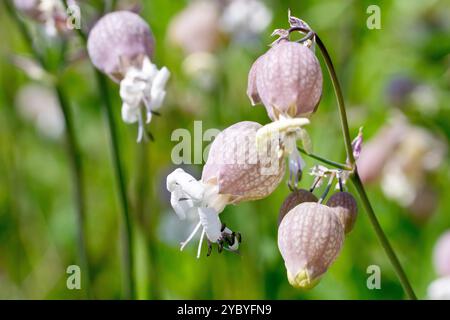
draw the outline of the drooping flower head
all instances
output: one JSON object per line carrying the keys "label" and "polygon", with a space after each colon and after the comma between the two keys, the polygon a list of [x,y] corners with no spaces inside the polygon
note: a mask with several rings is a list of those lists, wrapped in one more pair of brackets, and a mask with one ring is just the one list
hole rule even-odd
{"label": "drooping flower head", "polygon": [[185,54],[190,54],[198,52],[211,52],[215,50],[220,42],[220,33],[218,21],[219,21],[220,11],[219,5],[214,1],[197,0],[190,2],[186,8],[174,17],[170,24],[168,34],[170,42],[174,45],[181,48]]}
{"label": "drooping flower head", "polygon": [[[315,111],[321,97],[323,80],[320,65],[314,53],[313,48],[315,39],[312,30],[300,19],[293,17],[289,14],[289,22],[291,26],[290,30],[276,29],[273,34],[279,36],[270,49],[256,60],[249,72],[247,94],[252,104],[262,103],[273,122],[260,130],[257,135],[258,145],[264,145],[272,137],[279,141],[280,156],[289,157],[290,181],[291,186],[295,186],[301,177],[304,163],[297,149],[296,143],[298,139],[302,140],[305,151],[311,153],[311,142],[307,133],[302,127],[310,122],[306,117]],[[291,32],[296,31],[300,25],[302,29],[309,30],[312,36],[298,42],[290,41],[289,36]]]}
{"label": "drooping flower head", "polygon": [[328,207],[318,203],[308,202],[304,202],[293,208],[282,220],[278,230],[278,246],[281,254],[285,262],[289,283],[296,288],[308,289],[314,287],[319,281],[321,277],[328,269],[337,257],[342,247],[344,238],[344,232],[343,227],[334,211]]}
{"label": "drooping flower head", "polygon": [[94,26],[90,32],[87,45],[90,58],[92,62],[98,69],[107,74],[117,81],[123,79],[129,66],[141,67],[144,57],[152,58],[155,44],[154,38],[149,26],[139,15],[129,11],[115,11],[107,14],[100,19]]}
{"label": "drooping flower head", "polygon": [[141,107],[143,103],[145,107],[147,124],[151,121],[152,112],[160,107],[165,97],[165,86],[170,74],[166,67],[159,69],[151,62],[154,49],[154,39],[149,26],[139,15],[128,11],[118,11],[107,14],[100,19],[90,32],[87,45],[89,55],[94,66],[111,77],[115,81],[120,83],[120,95],[123,101],[122,110],[122,119],[128,123],[139,123],[138,141],[141,141],[144,135],[144,122]]}
{"label": "drooping flower head", "polygon": [[221,247],[231,250],[237,250],[237,241],[240,237],[229,229],[221,225],[218,215],[223,211],[226,205],[263,198],[271,194],[280,183],[284,175],[284,162],[275,157],[259,154],[256,148],[256,132],[262,126],[255,122],[244,121],[231,126],[220,133],[215,139],[211,146],[207,162],[203,169],[202,178],[198,181],[181,169],[176,170],[167,177],[167,188],[171,193],[171,204],[178,216],[182,219],[191,214],[199,214],[199,223],[191,235],[182,245],[182,250],[200,228],[203,229],[199,246],[198,257],[205,234],[209,245],[216,243]]}
{"label": "drooping flower head", "polygon": [[320,65],[312,49],[302,44],[287,40],[283,40],[274,45],[271,49],[262,56],[257,59],[250,70],[248,82],[248,89],[247,93],[253,105],[261,102],[267,110],[269,117],[273,120],[278,120],[281,115],[285,117],[296,117],[309,115],[314,112],[321,98],[323,80]]}

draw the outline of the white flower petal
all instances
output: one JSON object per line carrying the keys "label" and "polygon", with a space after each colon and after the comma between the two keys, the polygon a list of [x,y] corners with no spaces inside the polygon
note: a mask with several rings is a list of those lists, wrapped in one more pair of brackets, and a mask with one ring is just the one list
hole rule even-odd
{"label": "white flower petal", "polygon": [[139,117],[139,109],[129,105],[130,104],[124,103],[122,106],[121,112],[123,121],[127,123],[134,123],[138,121]]}
{"label": "white flower petal", "polygon": [[199,213],[200,221],[205,231],[207,238],[212,242],[217,242],[221,237],[221,227],[222,225],[220,220],[218,214],[215,209],[211,208],[199,208],[198,213]]}

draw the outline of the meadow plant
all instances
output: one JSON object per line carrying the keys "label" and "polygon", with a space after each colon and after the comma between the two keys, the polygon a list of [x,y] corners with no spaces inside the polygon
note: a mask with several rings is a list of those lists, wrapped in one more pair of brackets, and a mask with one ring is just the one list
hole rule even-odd
{"label": "meadow plant", "polygon": [[[345,190],[347,181],[352,181],[371,223],[409,298],[416,298],[407,278],[375,215],[358,173],[356,161],[361,154],[363,141],[362,129],[352,142],[350,138],[343,96],[331,58],[325,46],[317,34],[302,20],[288,13],[290,29],[277,29],[272,33],[279,38],[273,42],[270,49],[256,60],[249,72],[247,94],[252,105],[262,102],[272,122],[264,126],[255,123],[241,122],[227,129],[219,135],[213,144],[200,183],[180,169],[175,170],[167,179],[167,188],[172,194],[172,205],[179,216],[183,219],[194,207],[200,216],[200,221],[194,233],[203,225],[201,240],[206,232],[209,243],[216,242],[221,249],[226,241],[231,249],[231,242],[226,239],[230,230],[222,227],[218,215],[226,205],[246,200],[254,200],[266,197],[278,186],[282,176],[278,171],[275,176],[262,174],[264,167],[245,164],[218,165],[214,162],[230,157],[236,159],[236,149],[228,146],[228,140],[223,138],[234,126],[252,128],[251,132],[237,133],[238,140],[250,135],[254,141],[250,148],[256,150],[245,155],[269,157],[272,163],[283,163],[288,158],[289,178],[288,185],[292,191],[283,204],[279,212],[278,246],[285,263],[289,283],[295,287],[306,289],[314,287],[339,255],[345,236],[354,226],[357,215],[357,203],[351,194]],[[323,79],[320,64],[315,54],[316,46],[320,49],[332,81],[337,99],[347,157],[345,165],[312,153],[312,142],[304,127],[313,123],[312,116],[319,104],[323,87]],[[300,152],[335,168],[328,168],[322,165],[313,166],[310,173],[316,178],[309,191],[299,188],[305,165]],[[318,199],[312,192],[325,181],[328,181],[324,192]],[[297,32],[303,34],[302,39],[295,41],[290,39],[290,35]],[[332,187],[340,189],[323,204]],[[209,237],[208,228],[215,229],[214,237]],[[297,147],[297,140],[301,140],[303,148]],[[214,194],[213,201],[208,198],[208,194]],[[206,218],[206,212],[210,212],[211,219]]]}

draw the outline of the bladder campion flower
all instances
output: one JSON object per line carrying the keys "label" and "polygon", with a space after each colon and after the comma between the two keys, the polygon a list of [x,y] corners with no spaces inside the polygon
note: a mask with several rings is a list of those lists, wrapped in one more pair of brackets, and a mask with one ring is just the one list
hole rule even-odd
{"label": "bladder campion flower", "polygon": [[344,232],[343,227],[334,211],[328,207],[318,203],[308,202],[304,202],[293,208],[283,219],[280,224],[278,231],[278,246],[281,254],[285,262],[289,283],[296,288],[308,289],[314,287],[319,281],[321,277],[327,270],[337,257],[342,247],[344,238]]}
{"label": "bladder campion flower", "polygon": [[288,117],[296,117],[308,115],[314,112],[321,98],[323,80],[320,65],[313,51],[305,45],[287,40],[283,40],[277,43],[255,62],[251,69],[248,84],[248,95],[253,105],[262,102],[272,120],[278,120],[281,115]]}
{"label": "bladder campion flower", "polygon": [[159,69],[151,62],[154,48],[154,39],[149,26],[139,15],[128,11],[117,11],[105,15],[98,21],[89,34],[88,43],[88,52],[93,64],[100,70],[108,75],[115,81],[120,83],[120,95],[122,99],[122,119],[127,123],[138,123],[139,127],[137,141],[141,141],[144,135],[144,122],[141,105],[145,105],[146,117],[146,123],[151,122],[152,112],[160,107],[166,95],[165,86],[170,74],[166,67]]}
{"label": "bladder campion flower", "polygon": [[266,109],[269,116],[274,122],[261,129],[257,136],[258,145],[266,144],[270,136],[274,136],[274,140],[278,139],[279,143],[280,156],[289,156],[290,180],[290,185],[296,185],[303,169],[304,163],[297,149],[296,144],[297,139],[301,139],[305,150],[311,152],[311,142],[307,133],[302,127],[309,123],[309,119],[303,117],[308,116],[316,110],[321,98],[323,81],[321,67],[313,51],[314,39],[306,41],[295,42],[289,40],[289,35],[301,20],[291,16],[289,12],[289,22],[291,26],[290,30],[276,29],[272,34],[280,36],[272,45],[270,49],[256,60],[249,71],[247,94],[253,106],[261,102]]}
{"label": "bladder campion flower", "polygon": [[280,183],[284,175],[284,162],[275,157],[267,159],[257,151],[255,142],[257,130],[262,126],[256,122],[244,121],[233,125],[221,132],[215,139],[211,146],[207,162],[203,168],[202,177],[199,182],[181,169],[177,169],[167,177],[167,188],[171,193],[171,204],[178,216],[182,219],[193,213],[199,215],[199,222],[193,232],[182,245],[182,250],[202,226],[203,229],[198,250],[198,257],[201,251],[202,240],[206,234],[210,252],[211,244],[217,243],[220,251],[223,248],[236,251],[240,236],[222,225],[218,216],[228,204],[236,204],[240,202],[261,199],[271,194]]}

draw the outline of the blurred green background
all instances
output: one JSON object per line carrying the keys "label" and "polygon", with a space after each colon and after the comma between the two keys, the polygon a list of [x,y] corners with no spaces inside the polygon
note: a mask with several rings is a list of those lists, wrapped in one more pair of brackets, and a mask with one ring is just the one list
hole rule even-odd
{"label": "blurred green background", "polygon": [[[151,26],[157,43],[154,61],[158,66],[166,66],[172,73],[160,118],[155,116],[149,127],[156,140],[144,145],[135,144],[137,126],[124,124],[120,118],[120,99],[117,85],[110,81],[110,93],[113,100],[126,176],[127,188],[135,229],[137,292],[140,299],[403,299],[402,288],[361,207],[355,229],[346,238],[342,252],[317,287],[305,293],[290,287],[286,277],[284,264],[277,247],[277,219],[279,207],[290,191],[284,183],[267,199],[227,207],[220,218],[243,235],[240,256],[227,252],[196,258],[196,245],[192,244],[182,253],[178,244],[187,236],[187,226],[177,220],[170,206],[169,195],[165,188],[165,177],[176,167],[171,160],[171,150],[178,142],[170,140],[173,130],[183,127],[193,132],[194,120],[202,120],[203,131],[209,128],[223,129],[239,121],[250,120],[264,124],[270,122],[263,107],[251,107],[246,95],[247,75],[253,61],[267,50],[273,28],[287,28],[287,10],[306,21],[321,37],[332,57],[344,91],[352,137],[364,126],[364,139],[369,140],[400,108],[392,104],[393,81],[399,77],[429,88],[424,107],[423,100],[407,100],[400,109],[410,122],[427,130],[447,144],[450,133],[449,112],[450,90],[450,7],[448,1],[337,1],[265,1],[273,17],[269,26],[250,41],[235,41],[232,34],[221,35],[220,43],[210,52],[216,62],[213,74],[205,83],[187,73],[183,65],[186,54],[167,40],[168,27],[172,18],[187,6],[187,1],[143,0],[140,14]],[[25,86],[40,85],[52,90],[48,82],[31,80],[16,64],[17,56],[32,58],[29,48],[2,2],[0,9],[0,299],[76,299],[85,297],[84,290],[68,290],[66,286],[66,267],[77,263],[75,210],[72,194],[71,174],[63,135],[48,134],[22,113],[18,105],[40,101],[38,96],[24,101],[18,96]],[[90,60],[82,56],[58,72],[69,100],[77,135],[81,148],[86,190],[86,234],[94,297],[100,299],[117,299],[122,297],[122,280],[119,207],[111,161],[106,123],[102,113],[101,102]],[[378,183],[368,186],[368,193],[382,226],[396,251],[419,298],[425,298],[428,284],[436,278],[432,262],[433,245],[440,234],[450,227],[449,165],[447,157],[430,178],[430,184],[437,193],[437,204],[424,222],[413,219],[410,211],[384,195]],[[343,163],[345,156],[335,99],[328,75],[324,69],[324,89],[321,103],[308,128],[316,153]],[[44,47],[51,66],[57,64],[61,41],[44,39],[36,23],[22,16],[35,33],[35,45]],[[103,1],[83,1],[81,7],[83,28],[88,27],[103,8]],[[369,290],[366,285],[368,265],[380,265],[382,275],[381,290]],[[368,30],[366,7],[376,3],[381,9],[381,29]],[[83,50],[82,42],[73,34],[68,39],[67,55],[75,56]],[[202,165],[191,165],[183,167],[200,177]],[[301,185],[308,187],[313,179],[306,174]],[[311,159],[306,159],[308,167],[317,163]]]}

